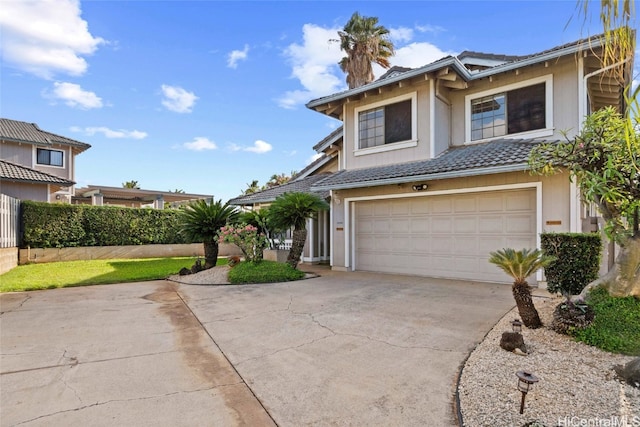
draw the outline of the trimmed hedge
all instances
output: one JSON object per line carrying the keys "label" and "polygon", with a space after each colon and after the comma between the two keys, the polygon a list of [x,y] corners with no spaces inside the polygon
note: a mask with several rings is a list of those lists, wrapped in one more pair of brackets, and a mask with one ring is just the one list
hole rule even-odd
{"label": "trimmed hedge", "polygon": [[141,209],[106,206],[76,205],[25,201],[22,204],[22,227],[23,233],[22,247],[54,248],[88,246],[110,246],[156,244],[169,244],[190,243],[179,233],[180,227],[179,212],[174,210]]}
{"label": "trimmed hedge", "polygon": [[571,295],[580,294],[586,285],[598,278],[600,265],[602,240],[600,235],[596,233],[541,233],[541,247],[544,254],[556,257],[555,261],[545,268],[545,273],[547,280],[547,289],[553,293],[567,293]]}

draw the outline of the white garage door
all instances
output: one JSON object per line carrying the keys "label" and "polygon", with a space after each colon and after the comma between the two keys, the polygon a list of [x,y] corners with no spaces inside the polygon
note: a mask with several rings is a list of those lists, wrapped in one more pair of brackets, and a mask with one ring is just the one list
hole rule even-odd
{"label": "white garage door", "polygon": [[536,189],[434,196],[355,202],[355,245],[354,264],[356,270],[374,271],[482,281],[511,282],[509,276],[487,261],[490,251],[510,247],[517,249],[536,247]]}

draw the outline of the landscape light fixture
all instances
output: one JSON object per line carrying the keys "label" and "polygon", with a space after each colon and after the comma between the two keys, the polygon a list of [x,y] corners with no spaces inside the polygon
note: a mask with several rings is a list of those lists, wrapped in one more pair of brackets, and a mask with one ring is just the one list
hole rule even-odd
{"label": "landscape light fixture", "polygon": [[534,375],[526,371],[518,371],[516,374],[518,378],[518,390],[521,391],[522,395],[520,409],[520,414],[523,414],[526,394],[528,393],[534,383],[536,383],[540,380]]}
{"label": "landscape light fixture", "polygon": [[514,319],[514,320],[510,322],[512,327],[513,332],[518,333],[519,333],[522,331],[522,327],[523,323],[518,319]]}
{"label": "landscape light fixture", "polygon": [[428,188],[427,184],[417,184],[412,186],[413,191],[423,191],[427,189]]}

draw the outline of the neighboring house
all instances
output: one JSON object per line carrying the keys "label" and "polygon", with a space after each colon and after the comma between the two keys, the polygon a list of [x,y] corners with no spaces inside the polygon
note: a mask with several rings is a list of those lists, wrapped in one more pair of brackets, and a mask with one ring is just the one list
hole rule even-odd
{"label": "neighboring house", "polygon": [[214,200],[212,195],[193,194],[174,192],[139,189],[91,185],[86,187],[76,189],[75,194],[72,198],[72,204],[88,204],[101,206],[104,205],[128,207],[134,208],[147,207],[158,209],[163,209],[167,205],[174,207],[196,200]]}
{"label": "neighboring house", "polygon": [[[306,107],[342,121],[344,126],[316,145],[315,149],[336,164],[337,171],[313,184],[309,191],[330,191],[330,257],[332,268],[345,271],[362,270],[478,281],[509,282],[509,277],[487,261],[491,251],[507,247],[519,249],[540,247],[540,232],[580,232],[594,214],[582,205],[577,187],[566,173],[549,177],[533,176],[528,171],[527,160],[531,149],[541,142],[557,141],[577,134],[587,113],[610,104],[623,112],[625,84],[630,82],[633,57],[607,70],[603,68],[598,55],[602,50],[600,38],[579,41],[527,56],[510,56],[468,52],[442,59],[417,69],[393,68],[376,81],[364,86],[311,101]],[[626,74],[627,81],[619,84],[611,75],[620,69]]]}
{"label": "neighboring house", "polygon": [[0,118],[0,193],[19,199],[52,202],[57,201],[68,202],[73,194],[75,166],[75,156],[90,148],[89,144],[41,130],[36,124],[2,118]]}

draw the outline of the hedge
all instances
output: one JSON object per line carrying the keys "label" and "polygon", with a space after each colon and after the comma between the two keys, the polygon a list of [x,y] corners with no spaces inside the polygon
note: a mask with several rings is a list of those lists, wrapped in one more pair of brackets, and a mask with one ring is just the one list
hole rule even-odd
{"label": "hedge", "polygon": [[556,257],[555,261],[545,268],[545,273],[547,281],[547,289],[553,293],[563,293],[573,295],[580,294],[586,285],[598,278],[600,265],[602,240],[600,235],[596,233],[541,233],[541,247],[544,254]]}
{"label": "hedge", "polygon": [[105,246],[190,243],[180,234],[179,211],[173,210],[140,209],[105,206],[77,205],[24,201],[22,205],[22,226],[23,234],[22,247],[54,248],[86,246]]}

